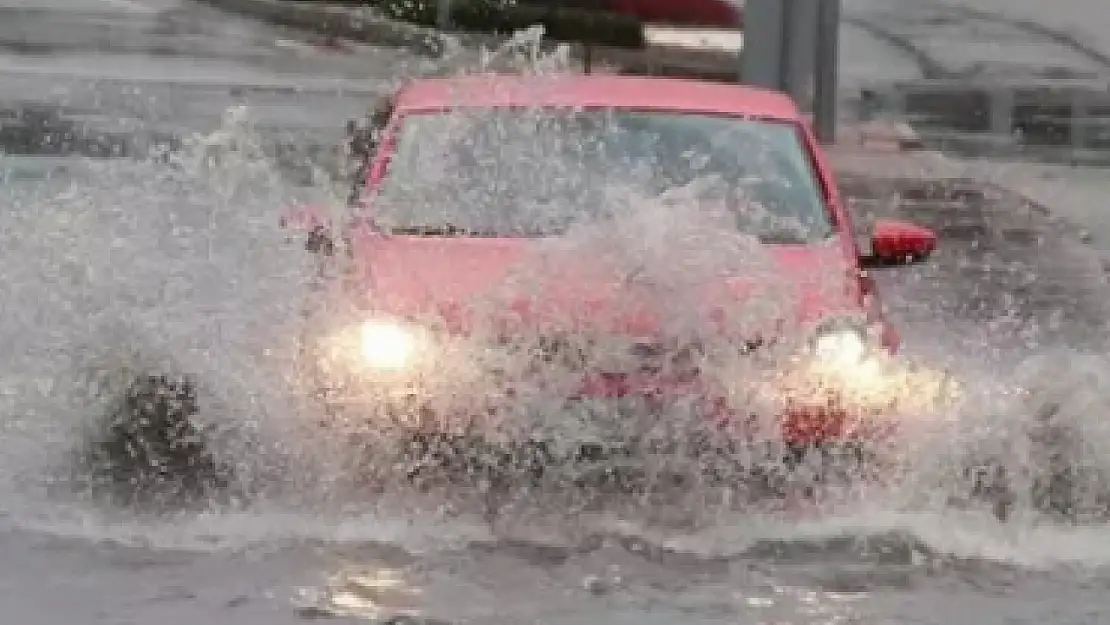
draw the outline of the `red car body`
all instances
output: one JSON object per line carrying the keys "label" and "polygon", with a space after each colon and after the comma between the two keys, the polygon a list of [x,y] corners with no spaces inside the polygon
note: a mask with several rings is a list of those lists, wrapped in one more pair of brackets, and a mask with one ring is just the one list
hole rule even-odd
{"label": "red car body", "polygon": [[[816,175],[835,235],[818,245],[767,245],[776,266],[774,280],[797,287],[797,303],[781,330],[796,333],[827,318],[849,316],[865,319],[875,333],[878,348],[892,354],[900,343],[897,332],[885,321],[873,282],[861,265],[861,259],[897,261],[911,256],[926,257],[936,245],[932,232],[912,224],[880,220],[873,232],[871,257],[863,257],[831,167],[804,117],[786,95],[756,88],[680,79],[599,75],[549,77],[490,76],[417,80],[400,89],[391,102],[392,109],[376,149],[367,159],[365,186],[358,202],[360,214],[343,234],[356,269],[350,295],[375,314],[406,318],[433,313],[455,333],[466,334],[473,323],[467,299],[504,279],[536,242],[530,238],[406,235],[382,232],[373,226],[375,190],[389,174],[390,159],[398,129],[408,116],[460,109],[484,109],[493,107],[604,109],[676,112],[772,121],[795,127]],[[605,277],[589,277],[589,259],[577,259],[537,290],[543,297],[522,302],[505,316],[519,323],[568,318],[551,312],[567,310],[598,311],[623,296]],[[712,419],[727,419],[731,408],[695,376],[679,378],[647,370],[639,373],[585,376],[578,393],[607,397],[631,394],[703,394]],[[782,437],[788,444],[807,445],[850,437],[851,410],[834,402],[800,399],[782,411]],[[704,285],[704,299],[726,318],[730,303],[758,295],[762,278],[739,276]],[[636,337],[655,336],[660,330],[648,307],[631,314],[605,318],[609,326],[595,330]]]}

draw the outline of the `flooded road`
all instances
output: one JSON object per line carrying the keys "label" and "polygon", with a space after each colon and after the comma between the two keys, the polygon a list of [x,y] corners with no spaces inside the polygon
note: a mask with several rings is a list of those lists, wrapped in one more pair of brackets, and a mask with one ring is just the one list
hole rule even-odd
{"label": "flooded road", "polygon": [[[0,602],[8,619],[22,624],[301,623],[311,620],[555,625],[717,623],[1001,625],[1017,623],[1094,624],[1110,622],[1107,528],[1101,521],[1079,526],[1041,516],[1026,505],[1005,525],[981,511],[950,508],[947,468],[923,450],[899,485],[821,516],[721,512],[694,529],[659,525],[652,510],[626,518],[538,512],[491,527],[467,516],[412,512],[371,500],[332,495],[332,485],[313,476],[289,477],[274,496],[161,519],[97,504],[57,489],[50,476],[67,462],[97,406],[78,391],[89,370],[168,354],[203,376],[221,402],[218,415],[242,423],[298,418],[280,358],[298,317],[305,257],[276,227],[280,210],[297,199],[325,200],[346,191],[306,171],[329,160],[342,139],[343,125],[403,75],[427,71],[430,63],[399,51],[331,45],[178,0],[95,0],[40,2],[0,0],[0,277],[0,342],[7,357],[0,372]],[[984,426],[971,432],[956,428],[935,455],[992,445],[1007,448],[1014,465],[1025,460],[1011,430],[1049,405],[1086,435],[1089,446],[1074,461],[1106,470],[1104,323],[1110,312],[1102,262],[1073,232],[1012,195],[953,194],[964,182],[862,176],[853,168],[843,182],[863,223],[875,215],[897,215],[939,229],[942,248],[928,264],[878,272],[887,305],[904,330],[907,352],[931,365],[947,367],[976,393],[952,418]],[[272,470],[276,455],[238,458],[248,470]],[[1037,387],[1033,398],[1010,395],[1015,386]],[[145,159],[159,145],[181,156]]]}
{"label": "flooded road", "polygon": [[250,105],[252,122],[276,146],[300,145],[304,150],[332,148],[342,139],[344,121],[361,114],[373,97],[385,91],[396,77],[419,71],[426,62],[399,51],[373,49],[352,44],[337,48],[306,36],[254,24],[190,2],[93,1],[64,6],[9,2],[0,3],[0,80],[5,88],[0,103],[5,151],[10,154],[74,153],[92,156],[146,154],[151,147],[218,127],[229,106]]}

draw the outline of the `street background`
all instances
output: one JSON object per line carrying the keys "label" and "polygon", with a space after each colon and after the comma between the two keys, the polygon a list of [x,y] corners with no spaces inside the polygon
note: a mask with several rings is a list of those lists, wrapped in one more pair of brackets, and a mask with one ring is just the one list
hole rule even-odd
{"label": "street background", "polygon": [[[405,517],[349,502],[355,513],[334,516],[307,504],[155,521],[47,497],[40,473],[61,460],[87,407],[65,403],[59,373],[84,367],[79,354],[112,351],[113,330],[143,326],[156,344],[185,341],[223,385],[249,379],[265,389],[264,371],[211,354],[215,348],[239,345],[265,315],[287,309],[294,294],[281,267],[296,265],[275,226],[281,203],[338,192],[327,176],[340,174],[344,125],[406,76],[443,71],[442,61],[401,48],[351,42],[273,26],[190,0],[0,0],[0,272],[7,282],[0,339],[6,359],[0,391],[0,602],[9,620],[22,625],[157,623],[293,623],[343,612],[382,620],[410,606],[438,622],[565,623],[1018,624],[1093,625],[1110,622],[1107,528],[1025,520],[1004,526],[988,519],[883,501],[833,518],[798,522],[738,517],[692,535],[602,523],[594,542],[567,542],[541,519],[507,537],[463,521]],[[905,323],[908,351],[953,368],[974,386],[1008,388],[1010,378],[1030,369],[1039,380],[1060,381],[1051,400],[1098,436],[1105,406],[1106,253],[1110,253],[1106,169],[962,155],[879,153],[849,141],[833,150],[861,214],[899,214],[940,230],[943,244],[932,263],[880,275],[893,316]],[[886,81],[923,78],[930,67],[973,75],[1002,71],[1034,82],[1048,65],[1103,80],[1110,76],[1110,17],[1099,0],[845,0],[841,66],[846,105],[857,89]],[[953,177],[992,182],[997,192],[984,203],[900,202],[898,192]],[[218,152],[248,139],[277,166],[231,158],[177,162],[172,174],[140,158],[157,145],[198,155],[198,141]],[[1003,420],[1027,420],[1039,407],[1016,404],[1001,392],[982,405]],[[212,326],[226,333],[194,347],[188,330]],[[464,67],[478,56],[464,51],[448,61]],[[236,130],[238,106],[251,131]]]}

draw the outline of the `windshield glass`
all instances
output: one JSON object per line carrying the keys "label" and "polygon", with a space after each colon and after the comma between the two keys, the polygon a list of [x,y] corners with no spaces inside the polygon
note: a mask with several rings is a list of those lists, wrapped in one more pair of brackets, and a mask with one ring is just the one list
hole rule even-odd
{"label": "windshield glass", "polygon": [[613,189],[622,189],[622,197],[657,198],[699,208],[726,210],[738,230],[769,243],[803,243],[828,238],[834,229],[798,130],[792,124],[729,117],[673,112],[497,108],[408,115],[402,120],[390,164],[375,203],[376,220],[382,228],[406,234],[497,236],[547,236],[561,234],[574,224],[610,218],[619,210],[635,209],[635,202],[615,202]]}

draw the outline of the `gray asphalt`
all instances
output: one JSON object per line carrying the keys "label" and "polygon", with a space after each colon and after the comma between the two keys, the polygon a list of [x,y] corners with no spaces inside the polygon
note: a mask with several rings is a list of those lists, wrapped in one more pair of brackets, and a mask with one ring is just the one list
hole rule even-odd
{"label": "gray asphalt", "polygon": [[916,72],[903,72],[898,78],[912,78],[922,74],[1023,78],[1035,81],[1039,76],[1105,78],[1110,71],[1110,37],[1095,25],[1101,17],[1081,0],[1070,0],[1049,10],[1045,4],[997,2],[993,0],[928,0],[924,2],[879,2],[875,0],[846,0],[844,7],[848,28],[863,31],[889,48],[892,42],[901,53],[894,56],[916,66]]}
{"label": "gray asphalt", "polygon": [[[0,337],[8,357],[0,378],[0,601],[7,619],[23,624],[287,623],[347,612],[350,621],[387,617],[411,606],[442,621],[486,623],[746,623],[1097,624],[1110,622],[1105,525],[1070,528],[1055,522],[1019,520],[1005,527],[981,516],[952,514],[903,493],[822,519],[797,521],[730,513],[696,533],[582,518],[573,528],[551,514],[509,523],[492,534],[482,523],[409,515],[352,501],[339,513],[312,493],[257,510],[156,520],[43,495],[34,468],[59,463],[75,436],[69,424],[89,407],[66,404],[45,374],[79,349],[112,351],[102,318],[76,305],[165,331],[227,323],[214,345],[234,346],[251,325],[228,312],[255,311],[251,279],[284,275],[272,267],[288,258],[260,223],[277,215],[273,204],[298,197],[304,180],[297,166],[283,166],[259,187],[250,163],[232,163],[200,185],[196,169],[164,177],[155,166],[132,161],[152,144],[178,145],[196,132],[211,137],[229,107],[245,104],[271,154],[285,147],[316,160],[340,142],[343,124],[402,75],[428,70],[428,62],[398,52],[343,44],[338,50],[304,36],[245,21],[181,0],[0,0],[0,121],[1,177],[0,271],[11,294],[0,303]],[[909,352],[946,363],[973,383],[1006,387],[1007,370],[1038,353],[1063,354],[1051,374],[1066,379],[1066,367],[1099,369],[1107,302],[1102,264],[1069,230],[1036,207],[1004,193],[970,201],[935,191],[960,187],[960,182],[909,180],[846,167],[845,185],[864,227],[874,215],[901,216],[938,228],[943,244],[934,259],[920,266],[879,271],[887,305],[904,328]],[[919,65],[866,32],[846,26],[845,73],[854,78],[910,71]],[[896,4],[851,0],[850,11],[879,21],[903,9],[906,20],[922,11],[919,1]],[[207,259],[180,258],[203,249],[162,237],[201,218]],[[248,367],[206,351],[196,358],[234,381]],[[1020,422],[1036,409],[991,395],[992,406]],[[1039,58],[1091,68],[1073,49]],[[1092,379],[1077,394],[1102,402]],[[29,389],[50,401],[26,409]],[[193,211],[210,200],[221,204],[206,214]],[[913,496],[944,494],[942,485]],[[982,57],[970,43],[966,58]]]}

